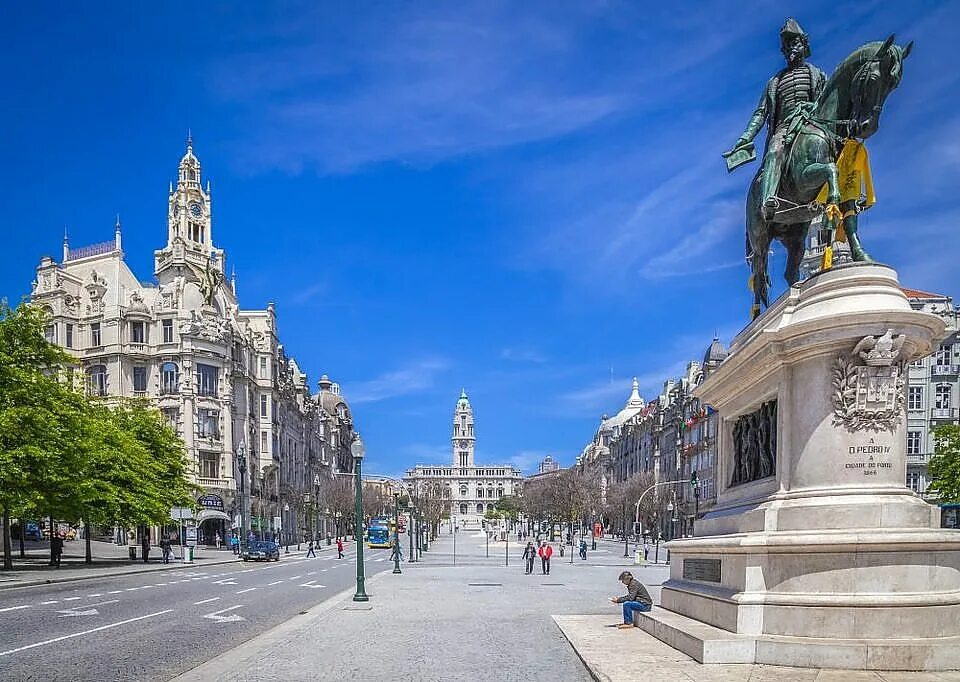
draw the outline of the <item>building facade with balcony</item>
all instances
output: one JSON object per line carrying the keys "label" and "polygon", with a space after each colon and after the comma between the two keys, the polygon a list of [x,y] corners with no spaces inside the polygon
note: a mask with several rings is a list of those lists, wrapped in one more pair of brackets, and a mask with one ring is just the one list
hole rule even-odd
{"label": "building facade with balcony", "polygon": [[450,463],[439,465],[416,465],[407,471],[403,481],[410,489],[416,491],[437,491],[448,503],[450,518],[463,530],[481,529],[486,511],[495,508],[497,500],[505,496],[518,496],[522,493],[523,475],[520,469],[508,464],[478,465],[475,460],[475,439],[473,411],[466,392],[462,392],[457,402],[453,419],[451,439],[452,459]]}
{"label": "building facade with balcony", "polygon": [[[289,539],[310,526],[307,508],[315,514],[318,506],[309,502],[317,480],[338,466],[352,472],[352,459],[343,456],[342,431],[353,429],[348,409],[331,381],[321,382],[320,393],[311,396],[306,376],[280,343],[274,304],[260,310],[242,310],[238,301],[235,277],[226,278],[226,253],[214,245],[211,190],[202,184],[200,164],[189,141],[179,165],[177,184],[169,187],[166,246],[154,252],[154,282],[141,283],[125,262],[119,218],[111,241],[74,250],[65,237],[61,262],[45,256],[39,264],[30,299],[48,312],[47,338],[73,353],[89,394],[109,398],[149,399],[184,440],[191,478],[204,489],[198,520],[202,539],[212,544],[217,533],[224,539],[239,521],[241,507],[246,531]],[[246,493],[240,500],[237,453],[244,452]]]}
{"label": "building facade with balcony", "polygon": [[940,425],[960,422],[958,410],[960,406],[960,335],[957,324],[957,310],[950,297],[933,293],[910,289],[903,289],[913,309],[932,313],[942,318],[946,324],[946,335],[932,355],[908,364],[907,401],[907,486],[932,501],[934,496],[926,494],[929,481],[927,466],[934,451],[933,429]]}

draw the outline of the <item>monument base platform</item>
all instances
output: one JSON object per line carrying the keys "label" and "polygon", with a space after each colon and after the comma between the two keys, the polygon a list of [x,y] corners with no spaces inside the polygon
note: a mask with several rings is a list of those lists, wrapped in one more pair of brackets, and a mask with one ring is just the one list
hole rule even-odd
{"label": "monument base platform", "polygon": [[947,670],[960,668],[960,637],[884,640],[803,637],[737,634],[661,608],[649,612],[636,614],[636,626],[702,664],[760,664],[782,666],[867,670],[916,671]]}
{"label": "monument base platform", "polygon": [[906,431],[905,388],[910,360],[929,354],[944,333],[944,322],[933,315],[912,310],[892,269],[878,264],[856,264],[825,271],[794,287],[732,340],[729,356],[693,391],[695,396],[718,412],[717,501],[695,527],[695,537],[670,541],[671,577],[662,587],[660,609],[641,622],[644,630],[704,663],[749,663],[865,670],[946,670],[960,667],[960,533],[939,528],[938,511],[906,488]]}

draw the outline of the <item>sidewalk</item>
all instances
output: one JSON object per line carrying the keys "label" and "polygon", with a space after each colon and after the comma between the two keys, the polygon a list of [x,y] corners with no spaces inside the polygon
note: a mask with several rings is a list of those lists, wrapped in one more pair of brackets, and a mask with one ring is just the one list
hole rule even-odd
{"label": "sidewalk", "polygon": [[630,570],[645,584],[656,602],[668,571],[664,566],[635,566],[613,551],[593,553],[587,561],[554,555],[550,575],[541,575],[539,561],[534,575],[525,575],[519,556],[523,546],[510,542],[510,566],[504,566],[504,543],[491,543],[488,559],[484,535],[460,533],[457,538],[457,563],[453,566],[453,538],[442,534],[418,564],[403,563],[403,574],[381,573],[365,582],[369,602],[352,602],[353,588],[174,679],[178,682],[203,682],[214,679],[225,682],[265,681],[414,679],[418,681],[445,681],[494,677],[498,682],[543,680],[625,682],[643,678],[705,682],[894,681],[960,681],[960,673],[869,673],[789,668],[771,666],[703,665],[638,629],[619,630],[620,610],[605,599],[624,590],[616,579],[622,569]]}
{"label": "sidewalk", "polygon": [[[127,545],[119,546],[113,543],[98,541],[91,541],[93,564],[84,564],[85,544],[83,540],[65,542],[60,568],[48,566],[49,548],[48,542],[31,542],[26,545],[26,558],[20,559],[18,546],[14,544],[14,569],[10,571],[0,571],[0,590],[14,588],[84,580],[181,568],[185,565],[180,560],[180,546],[174,546],[170,564],[163,564],[159,547],[152,547],[147,564],[140,559],[140,547],[137,548],[138,560],[129,560]],[[238,557],[226,548],[197,547],[192,565],[212,566],[239,561]],[[290,554],[306,553],[305,547],[298,553],[293,545]]]}
{"label": "sidewalk", "polygon": [[[587,562],[555,554],[550,575],[540,575],[539,561],[535,575],[524,575],[521,545],[510,542],[510,566],[504,566],[504,542],[490,543],[490,557],[486,558],[486,543],[483,534],[458,533],[456,562],[453,566],[453,537],[443,533],[417,564],[403,563],[403,575],[393,575],[389,570],[366,581],[369,603],[352,602],[353,588],[177,678],[178,682],[268,680],[355,680],[412,679],[419,681],[475,679],[494,675],[498,682],[544,679],[583,682],[593,679],[551,620],[551,613],[575,614],[600,603],[617,590],[616,577],[623,568],[622,558],[598,553]],[[617,608],[600,606],[610,624],[617,622]],[[660,582],[667,576],[664,568],[649,568]]]}

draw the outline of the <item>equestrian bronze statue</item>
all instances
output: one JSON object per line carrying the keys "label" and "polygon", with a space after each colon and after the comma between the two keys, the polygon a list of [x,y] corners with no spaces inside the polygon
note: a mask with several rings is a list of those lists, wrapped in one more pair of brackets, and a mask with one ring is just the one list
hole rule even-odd
{"label": "equestrian bronze statue", "polygon": [[750,122],[732,150],[724,154],[729,171],[756,159],[753,139],[766,124],[767,140],[761,166],[750,185],[746,206],[746,257],[751,266],[750,285],[754,294],[753,319],[769,304],[768,250],[773,239],[779,240],[788,252],[784,276],[789,286],[797,282],[810,222],[822,215],[825,237],[824,270],[832,265],[832,244],[836,241],[848,241],[853,261],[871,261],[857,234],[857,213],[875,202],[864,140],[877,132],[881,110],[889,94],[900,84],[903,62],[910,53],[912,42],[903,47],[896,45],[892,34],[886,41],[866,43],[847,57],[827,80],[821,70],[805,61],[810,55],[809,39],[794,19],[788,19],[780,33],[781,49],[788,65],[768,81]]}

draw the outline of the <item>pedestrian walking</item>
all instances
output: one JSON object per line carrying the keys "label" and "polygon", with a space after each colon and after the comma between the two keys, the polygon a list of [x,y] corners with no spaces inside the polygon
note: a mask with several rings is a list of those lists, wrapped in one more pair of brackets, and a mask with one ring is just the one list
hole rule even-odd
{"label": "pedestrian walking", "polygon": [[619,579],[627,588],[627,595],[609,598],[612,603],[622,604],[623,622],[617,628],[624,629],[635,627],[634,613],[638,611],[643,612],[650,611],[652,607],[652,599],[644,585],[634,578],[629,571],[624,571],[619,575]]}
{"label": "pedestrian walking", "polygon": [[522,557],[525,561],[525,574],[532,574],[534,566],[534,562],[537,555],[537,551],[532,542],[533,541],[528,541]]}
{"label": "pedestrian walking", "polygon": [[579,547],[579,553],[582,560],[586,560],[587,556],[587,544],[585,539],[581,539]]}
{"label": "pedestrian walking", "polygon": [[564,557],[565,547],[565,543],[560,543],[559,548],[561,558]]}
{"label": "pedestrian walking", "polygon": [[344,558],[343,551],[344,546],[342,539],[338,536],[336,540],[336,544],[338,553],[338,558],[340,559]]}
{"label": "pedestrian walking", "polygon": [[144,563],[148,562],[148,560],[150,549],[150,542],[149,531],[146,527],[144,530],[141,541],[142,555],[142,559]]}
{"label": "pedestrian walking", "polygon": [[644,556],[644,560],[647,561],[649,557],[649,551],[650,549],[649,542],[645,541],[644,544],[644,550],[643,548]]}
{"label": "pedestrian walking", "polygon": [[222,545],[222,538],[219,532],[216,532],[215,537],[215,543],[218,550],[221,549]]}
{"label": "pedestrian walking", "polygon": [[63,551],[63,539],[58,535],[52,535],[50,542],[51,556],[51,565],[59,568],[61,564],[61,560]]}
{"label": "pedestrian walking", "polygon": [[171,540],[167,537],[163,537],[160,541],[160,546],[162,554],[162,559],[164,564],[169,564],[170,557],[171,553]]}
{"label": "pedestrian walking", "polygon": [[307,551],[306,558],[313,557],[315,558],[316,556],[314,548],[314,542],[311,540],[308,545],[308,549]]}
{"label": "pedestrian walking", "polygon": [[552,545],[546,542],[541,547],[538,552],[541,559],[542,574],[547,576],[550,572],[550,561],[553,551]]}
{"label": "pedestrian walking", "polygon": [[517,541],[518,543],[522,541],[522,531],[518,529],[517,534]]}

